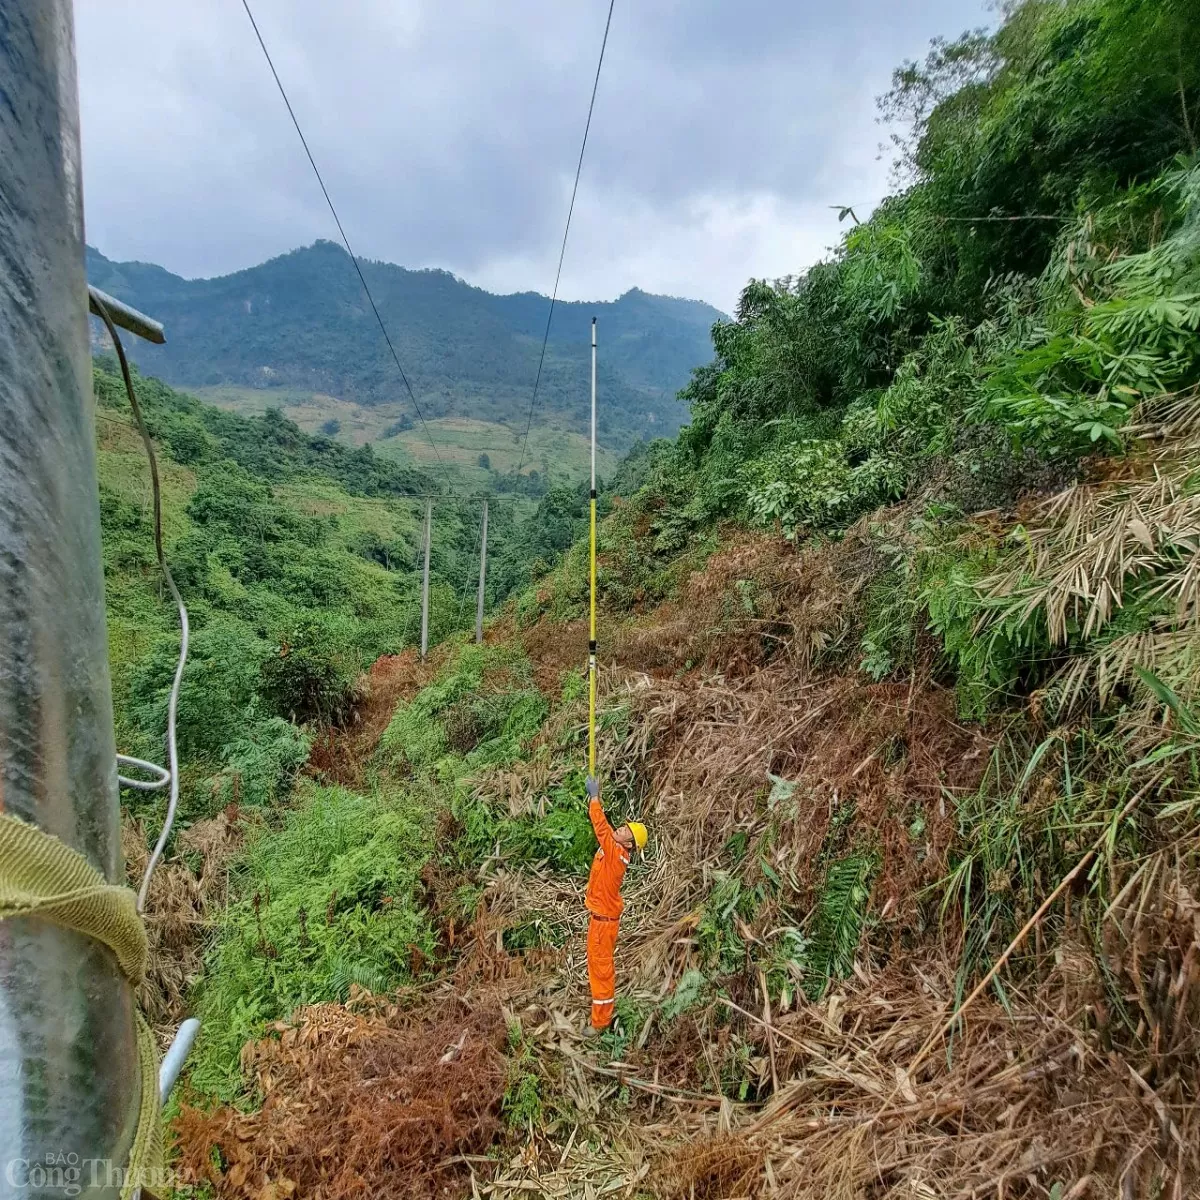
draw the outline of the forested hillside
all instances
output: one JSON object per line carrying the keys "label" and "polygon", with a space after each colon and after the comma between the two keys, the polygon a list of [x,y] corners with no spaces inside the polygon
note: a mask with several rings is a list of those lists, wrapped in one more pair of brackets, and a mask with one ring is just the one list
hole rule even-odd
{"label": "forested hillside", "polygon": [[898,69],[883,111],[895,120],[901,187],[819,264],[778,282],[752,281],[687,390],[690,425],[623,464],[600,528],[600,771],[608,815],[649,824],[650,850],[629,874],[618,943],[616,1027],[588,1042],[581,891],[594,843],[584,804],[588,556],[570,491],[541,501],[541,524],[514,533],[522,562],[560,560],[507,603],[478,649],[450,636],[430,663],[378,662],[336,731],[320,713],[308,727],[325,740],[283,804],[212,807],[160,880],[157,935],[165,948],[186,908],[178,977],[164,970],[147,991],[164,1014],[195,1006],[205,1026],[178,1121],[178,1164],[219,1195],[636,1196],[1183,1198],[1200,1188],[1200,442],[1200,54],[1194,0],[1030,0],[1005,6],[998,30],[935,44],[927,60]]}
{"label": "forested hillside", "polygon": [[[179,730],[188,771],[183,793],[188,814],[209,815],[232,798],[263,804],[271,800],[305,759],[313,731],[344,724],[361,698],[360,675],[378,658],[418,645],[424,497],[437,492],[440,479],[375,453],[370,445],[352,448],[327,437],[307,435],[275,409],[258,418],[225,412],[139,373],[134,382],[162,467],[165,550],[192,619],[191,659],[180,698]],[[154,554],[149,470],[115,360],[105,354],[95,363],[101,513],[118,740],[124,753],[159,757],[167,697],[178,648],[177,616],[163,595]],[[489,610],[548,570],[586,527],[587,490],[581,485],[543,488],[541,497],[491,505],[486,599]],[[482,510],[478,501],[446,495],[434,504],[431,543],[431,643],[474,625]],[[617,487],[647,458],[641,451],[616,476]],[[602,512],[610,508],[612,492],[602,482]]]}
{"label": "forested hillside", "polygon": [[[166,345],[139,344],[130,350],[144,371],[184,388],[237,387],[256,391],[239,398],[249,402],[261,391],[264,405],[297,402],[316,394],[331,398],[324,420],[343,420],[354,405],[379,411],[375,439],[402,431],[417,420],[348,255],[335,243],[322,241],[228,276],[187,281],[153,264],[111,262],[95,249],[88,248],[88,281],[163,321],[169,333]],[[426,418],[468,417],[524,433],[550,301],[535,293],[495,296],[439,270],[410,271],[381,261],[360,264]],[[540,424],[587,432],[590,320],[599,317],[605,338],[599,377],[605,400],[600,430],[605,447],[620,452],[642,436],[672,435],[687,416],[676,396],[695,364],[710,353],[709,328],[721,314],[704,303],[646,294],[635,289],[609,304],[557,304],[539,395]]]}

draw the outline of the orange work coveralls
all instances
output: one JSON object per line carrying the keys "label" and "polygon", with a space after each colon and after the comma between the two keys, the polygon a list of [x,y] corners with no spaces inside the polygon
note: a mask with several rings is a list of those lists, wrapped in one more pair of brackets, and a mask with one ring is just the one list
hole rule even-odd
{"label": "orange work coveralls", "polygon": [[606,1029],[613,1021],[615,992],[614,954],[619,921],[624,905],[620,889],[630,859],[628,853],[616,840],[611,826],[598,799],[591,799],[589,806],[589,816],[599,845],[592,862],[584,903],[590,913],[587,946],[588,973],[592,999],[591,1024],[596,1029]]}

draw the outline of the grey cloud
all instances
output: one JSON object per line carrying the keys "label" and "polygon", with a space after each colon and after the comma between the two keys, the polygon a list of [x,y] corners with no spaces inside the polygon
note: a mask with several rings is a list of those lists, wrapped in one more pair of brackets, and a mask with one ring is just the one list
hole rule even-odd
{"label": "grey cloud", "polygon": [[[770,258],[837,237],[827,205],[849,199],[869,207],[880,196],[886,172],[875,160],[874,97],[900,59],[922,53],[930,36],[957,33],[986,19],[981,0],[778,0],[617,0],[565,279],[568,294],[585,295],[637,285],[670,292],[697,291],[725,307],[748,274],[793,271],[805,263]],[[607,5],[603,0],[345,0],[252,0],[258,21],[357,251],[409,265],[439,265],[506,290],[549,290]],[[335,231],[238,0],[77,0],[88,236],[109,256],[150,259],[189,276],[230,271]],[[728,226],[698,221],[697,212],[753,214]]]}

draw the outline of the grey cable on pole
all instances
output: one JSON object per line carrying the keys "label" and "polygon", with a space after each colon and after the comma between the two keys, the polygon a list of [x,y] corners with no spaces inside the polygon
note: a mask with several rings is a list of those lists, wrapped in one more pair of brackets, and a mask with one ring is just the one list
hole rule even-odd
{"label": "grey cable on pole", "polygon": [[156,791],[169,784],[171,780],[170,771],[154,763],[128,755],[116,754],[117,766],[143,771],[155,777],[148,779],[141,779],[118,774],[119,785],[135,790]]}
{"label": "grey cable on pole", "polygon": [[449,474],[398,355],[342,224],[274,64],[247,0],[241,0],[286,108],[298,135],[359,279],[361,285],[414,408],[445,477],[448,490],[453,491]]}
{"label": "grey cable on pole", "polygon": [[560,282],[571,221],[576,200],[584,157],[614,8],[615,0],[610,0],[588,111],[560,253],[535,381],[533,393],[516,474],[520,475],[525,459],[529,435],[544,365],[553,314]]}
{"label": "grey cable on pole", "polygon": [[[143,912],[153,872],[161,858],[177,813],[179,797],[179,761],[177,741],[177,715],[179,694],[189,646],[189,625],[188,612],[176,585],[166,560],[163,543],[161,488],[155,451],[138,403],[126,354],[115,325],[102,302],[96,308],[114,344],[131,409],[145,448],[150,467],[152,491],[154,540],[158,564],[177,607],[181,633],[180,651],[168,700],[167,737],[169,788],[168,808],[161,832],[144,872],[137,898],[137,912]],[[137,760],[127,760],[130,765],[161,772],[163,768]],[[144,790],[154,790],[164,785],[162,781],[147,786],[143,783],[129,783]]]}

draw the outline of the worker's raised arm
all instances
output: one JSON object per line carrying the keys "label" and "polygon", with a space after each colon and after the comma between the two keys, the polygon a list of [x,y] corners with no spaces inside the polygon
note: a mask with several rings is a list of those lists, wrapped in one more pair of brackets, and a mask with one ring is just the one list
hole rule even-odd
{"label": "worker's raised arm", "polygon": [[612,827],[605,814],[599,798],[599,783],[594,777],[589,775],[586,784],[589,801],[589,815],[597,841],[606,856],[618,854],[618,849]]}

